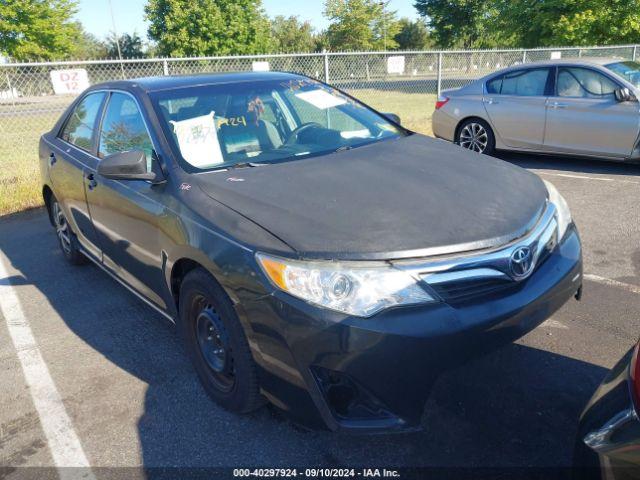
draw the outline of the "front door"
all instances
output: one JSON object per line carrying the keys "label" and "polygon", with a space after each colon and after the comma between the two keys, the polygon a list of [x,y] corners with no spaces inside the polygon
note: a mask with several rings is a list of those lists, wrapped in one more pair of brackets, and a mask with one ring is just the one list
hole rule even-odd
{"label": "front door", "polygon": [[[123,181],[106,179],[94,171],[91,182],[87,187],[87,200],[92,219],[102,248],[104,265],[137,291],[161,308],[166,307],[163,271],[163,259],[161,243],[164,222],[169,217],[162,203],[164,185],[154,185],[145,181]],[[112,92],[108,100],[100,129],[97,153],[99,160],[112,154],[133,150],[143,150],[147,154],[148,168],[158,168],[151,139],[136,100],[129,94],[122,92]]]}
{"label": "front door", "polygon": [[515,148],[530,149],[538,149],[542,147],[544,136],[547,94],[551,68],[529,68],[509,72],[487,82],[485,95],[483,99],[484,105],[495,132],[505,145]]}
{"label": "front door", "polygon": [[581,67],[558,67],[556,94],[548,99],[547,112],[547,124],[545,138],[545,149],[565,153],[625,157],[630,155],[637,139],[640,126],[640,109],[637,101],[617,102],[614,92],[620,86],[607,76],[597,70]]}

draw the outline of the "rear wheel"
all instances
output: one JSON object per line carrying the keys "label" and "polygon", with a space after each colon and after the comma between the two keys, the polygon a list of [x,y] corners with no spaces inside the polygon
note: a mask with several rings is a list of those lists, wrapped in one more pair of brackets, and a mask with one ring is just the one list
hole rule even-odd
{"label": "rear wheel", "polygon": [[86,263],[87,259],[81,252],[77,238],[73,232],[59,203],[55,197],[51,198],[51,209],[50,213],[53,224],[54,225],[62,253],[68,262],[75,265],[80,265]]}
{"label": "rear wheel", "polygon": [[195,269],[187,274],[182,283],[180,290],[180,334],[199,377],[206,391],[213,400],[228,410],[239,413],[247,413],[261,406],[263,402],[259,390],[256,367],[244,332],[230,301],[220,286],[210,274],[202,269]]}
{"label": "rear wheel", "polygon": [[495,149],[495,137],[491,128],[486,122],[480,119],[468,119],[459,127],[456,142],[462,147],[479,153],[492,154]]}

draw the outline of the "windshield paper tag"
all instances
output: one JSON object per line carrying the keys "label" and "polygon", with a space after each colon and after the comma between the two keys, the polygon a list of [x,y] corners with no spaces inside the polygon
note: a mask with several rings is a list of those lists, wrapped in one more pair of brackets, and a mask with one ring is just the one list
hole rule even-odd
{"label": "windshield paper tag", "polygon": [[192,165],[199,168],[204,168],[223,163],[224,161],[215,126],[214,117],[213,111],[206,115],[180,121],[169,121],[172,125],[177,138],[181,153],[184,159]]}
{"label": "windshield paper tag", "polygon": [[335,96],[324,90],[317,89],[319,90],[303,91],[305,92],[296,93],[295,96],[319,109],[323,110],[345,104],[347,103],[345,99]]}

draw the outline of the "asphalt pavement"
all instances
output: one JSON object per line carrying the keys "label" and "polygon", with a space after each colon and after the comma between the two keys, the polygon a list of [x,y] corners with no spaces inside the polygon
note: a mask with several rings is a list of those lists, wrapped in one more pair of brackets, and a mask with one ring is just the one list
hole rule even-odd
{"label": "asphalt pavement", "polygon": [[[102,467],[168,467],[331,466],[542,467],[570,465],[578,414],[606,372],[630,348],[640,334],[640,199],[640,166],[517,155],[502,155],[503,159],[527,167],[555,184],[568,201],[583,238],[586,277],[582,302],[570,301],[547,322],[514,344],[508,345],[442,376],[425,407],[424,432],[398,435],[356,436],[303,430],[269,407],[244,417],[227,413],[208,400],[176,338],[173,326],[92,264],[76,268],[65,263],[43,209],[0,218],[0,259],[5,273],[0,276],[0,295],[17,299],[11,312],[0,312],[0,467],[0,477],[21,478],[31,471],[20,467],[49,467],[56,464],[53,443],[62,441],[45,426],[20,362],[36,349],[56,389],[67,420],[95,477],[109,474]],[[17,351],[9,332],[16,328],[16,318],[25,318],[33,335],[33,344]]]}

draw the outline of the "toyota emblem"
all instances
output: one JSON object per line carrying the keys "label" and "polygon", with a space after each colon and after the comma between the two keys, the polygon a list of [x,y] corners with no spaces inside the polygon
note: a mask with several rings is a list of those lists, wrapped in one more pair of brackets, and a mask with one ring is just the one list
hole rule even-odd
{"label": "toyota emblem", "polygon": [[533,256],[531,249],[526,246],[516,248],[513,252],[510,259],[510,268],[512,273],[515,278],[520,279],[529,275],[534,267]]}

